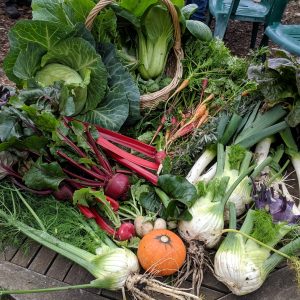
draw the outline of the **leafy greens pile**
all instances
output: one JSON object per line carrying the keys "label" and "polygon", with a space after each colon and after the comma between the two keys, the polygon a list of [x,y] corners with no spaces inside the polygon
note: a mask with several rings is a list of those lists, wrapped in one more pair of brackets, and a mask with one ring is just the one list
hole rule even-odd
{"label": "leafy greens pile", "polygon": [[[91,1],[36,1],[32,2],[33,12],[33,20],[26,20],[18,22],[9,33],[10,51],[4,62],[4,69],[9,79],[13,81],[20,87],[32,90],[57,87],[59,93],[56,104],[58,113],[67,116],[74,116],[83,121],[92,122],[113,130],[119,130],[129,116],[132,123],[140,118],[139,105],[139,99],[140,95],[137,87],[129,74],[118,59],[113,44],[96,44],[94,37],[81,22],[84,22],[86,15],[95,4]],[[109,10],[105,16],[112,15]],[[103,23],[100,17],[98,23]],[[104,35],[104,41],[109,40]]]}
{"label": "leafy greens pile", "polygon": [[250,65],[248,72],[248,77],[258,83],[258,89],[264,96],[266,105],[271,107],[279,103],[285,104],[290,110],[290,112],[286,120],[290,127],[296,127],[300,122],[300,60],[294,57],[284,50],[276,49],[274,57],[270,58],[262,65]]}

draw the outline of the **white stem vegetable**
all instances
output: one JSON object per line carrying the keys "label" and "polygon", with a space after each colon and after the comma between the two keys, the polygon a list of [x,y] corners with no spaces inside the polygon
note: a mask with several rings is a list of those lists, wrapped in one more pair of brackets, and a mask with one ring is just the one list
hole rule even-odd
{"label": "white stem vegetable", "polygon": [[[249,210],[246,218],[242,227],[239,231],[235,230],[236,225],[235,216],[233,221],[231,216],[230,229],[223,232],[229,232],[217,251],[214,260],[214,268],[217,279],[224,283],[235,295],[244,295],[255,291],[262,285],[271,271],[282,261],[286,258],[290,258],[289,255],[293,254],[300,249],[300,237],[283,247],[278,251],[272,248],[292,229],[292,226],[282,224],[277,226],[273,237],[267,242],[263,243],[255,239],[251,236],[254,227],[256,212]],[[265,235],[264,230],[260,227],[260,235]],[[271,251],[276,252],[272,256]]]}
{"label": "white stem vegetable", "polygon": [[216,173],[217,167],[217,163],[216,163],[210,167],[208,171],[199,177],[196,183],[201,182],[207,183],[214,178],[214,177]]}
{"label": "white stem vegetable", "polygon": [[245,168],[242,173],[238,175],[233,183],[229,184],[230,178],[224,174],[224,164],[226,165],[225,161],[229,159],[228,153],[237,146],[226,147],[226,151],[227,155],[225,157],[224,146],[218,143],[218,149],[217,170],[216,175],[213,180],[208,183],[206,193],[197,200],[189,210],[189,211],[193,218],[189,221],[180,221],[178,228],[179,232],[183,239],[189,242],[196,240],[204,242],[208,248],[212,248],[219,242],[224,225],[224,208],[226,203],[236,188],[253,168]]}
{"label": "white stem vegetable", "polygon": [[202,174],[208,165],[212,162],[216,155],[216,151],[213,149],[207,148],[195,163],[191,169],[186,177],[186,178],[190,183],[194,184],[198,182],[199,180],[200,175]]}

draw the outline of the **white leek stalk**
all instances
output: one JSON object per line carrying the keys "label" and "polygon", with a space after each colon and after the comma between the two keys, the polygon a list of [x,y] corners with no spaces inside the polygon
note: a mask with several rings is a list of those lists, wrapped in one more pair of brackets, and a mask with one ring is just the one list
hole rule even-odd
{"label": "white leek stalk", "polygon": [[216,152],[213,148],[209,148],[207,149],[206,149],[195,163],[191,169],[186,177],[186,178],[190,183],[194,184],[198,182],[199,180],[200,175],[203,173],[206,168],[213,160],[216,156]]}
{"label": "white leek stalk", "polygon": [[208,183],[211,179],[212,180],[216,173],[217,168],[217,164],[215,163],[216,164],[212,165],[206,173],[200,176],[198,181],[197,182],[197,183],[200,182]]}

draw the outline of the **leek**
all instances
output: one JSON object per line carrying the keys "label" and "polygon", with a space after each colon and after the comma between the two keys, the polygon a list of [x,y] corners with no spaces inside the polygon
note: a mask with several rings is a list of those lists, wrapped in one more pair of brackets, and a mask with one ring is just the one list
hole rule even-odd
{"label": "leek", "polygon": [[[224,145],[227,145],[234,135],[233,144],[237,144],[247,149],[253,146],[262,140],[288,127],[285,121],[278,122],[286,115],[286,111],[281,106],[277,106],[264,113],[258,112],[261,103],[258,103],[252,113],[247,115],[243,119],[239,119],[237,115],[234,114],[224,131],[218,129],[218,141]],[[205,169],[213,160],[216,155],[216,152],[212,146],[209,146],[198,159],[190,171],[186,178],[192,183],[196,183],[200,181],[201,177],[200,177]],[[208,177],[204,174],[204,178]]]}

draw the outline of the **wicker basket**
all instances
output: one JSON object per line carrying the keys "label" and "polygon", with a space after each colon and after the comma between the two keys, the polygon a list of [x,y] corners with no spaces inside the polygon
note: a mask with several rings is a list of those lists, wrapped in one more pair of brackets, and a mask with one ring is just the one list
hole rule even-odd
{"label": "wicker basket", "polygon": [[[175,38],[173,49],[175,54],[171,56],[172,60],[169,67],[171,75],[173,78],[170,84],[160,90],[153,93],[141,95],[140,99],[141,103],[141,109],[152,108],[156,106],[161,102],[167,100],[169,97],[171,92],[176,88],[180,81],[182,76],[182,65],[181,61],[183,57],[183,52],[181,46],[181,31],[178,17],[177,12],[174,6],[170,0],[162,0],[168,9],[171,15],[174,28],[174,40]],[[88,29],[91,30],[94,20],[102,9],[108,5],[114,2],[114,0],[100,0],[90,12],[86,20],[85,24]]]}

